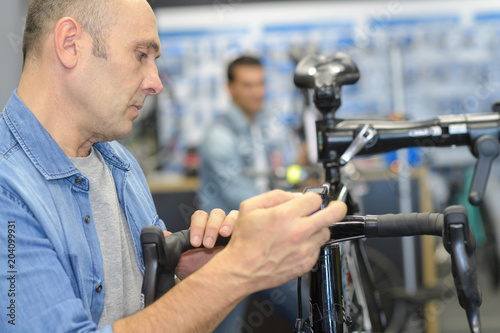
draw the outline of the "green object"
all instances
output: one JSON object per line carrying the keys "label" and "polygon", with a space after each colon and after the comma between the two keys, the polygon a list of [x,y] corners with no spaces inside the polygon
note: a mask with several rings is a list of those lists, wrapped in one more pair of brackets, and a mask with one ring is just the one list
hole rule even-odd
{"label": "green object", "polygon": [[286,171],[286,178],[288,182],[295,185],[299,183],[302,179],[302,168],[301,166],[297,164],[292,164],[294,165],[289,166]]}

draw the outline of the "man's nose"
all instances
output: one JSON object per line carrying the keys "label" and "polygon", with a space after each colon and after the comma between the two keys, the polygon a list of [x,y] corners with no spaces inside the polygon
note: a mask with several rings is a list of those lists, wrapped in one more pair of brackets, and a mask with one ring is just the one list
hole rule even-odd
{"label": "man's nose", "polygon": [[160,93],[163,89],[163,85],[159,76],[157,68],[155,64],[154,68],[151,69],[148,74],[144,79],[142,83],[142,90],[148,95],[155,95]]}

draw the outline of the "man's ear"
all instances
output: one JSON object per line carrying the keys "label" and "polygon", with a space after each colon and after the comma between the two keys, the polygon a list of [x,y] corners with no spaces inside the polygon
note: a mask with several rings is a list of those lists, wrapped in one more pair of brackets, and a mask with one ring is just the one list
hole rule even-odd
{"label": "man's ear", "polygon": [[79,53],[81,50],[79,46],[82,41],[83,33],[82,27],[73,19],[69,17],[63,17],[57,23],[54,32],[54,48],[57,56],[61,64],[68,69],[73,67],[78,63]]}

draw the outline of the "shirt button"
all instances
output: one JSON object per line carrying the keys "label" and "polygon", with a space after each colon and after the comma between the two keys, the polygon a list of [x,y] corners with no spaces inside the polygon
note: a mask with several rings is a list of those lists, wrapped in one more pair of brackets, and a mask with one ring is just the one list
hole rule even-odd
{"label": "shirt button", "polygon": [[77,184],[81,184],[83,181],[84,180],[80,177],[76,177],[75,180],[75,181]]}
{"label": "shirt button", "polygon": [[100,293],[102,290],[102,286],[100,283],[98,286],[97,284],[96,291],[96,292]]}
{"label": "shirt button", "polygon": [[85,222],[87,223],[91,222],[89,221],[91,220],[89,215],[88,214],[85,218]]}

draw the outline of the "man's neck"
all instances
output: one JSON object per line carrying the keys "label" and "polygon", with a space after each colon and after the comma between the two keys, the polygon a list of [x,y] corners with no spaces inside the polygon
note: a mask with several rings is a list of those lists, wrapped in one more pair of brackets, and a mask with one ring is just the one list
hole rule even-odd
{"label": "man's neck", "polygon": [[69,105],[58,93],[61,88],[54,85],[54,83],[44,79],[45,75],[35,74],[30,74],[25,70],[23,72],[17,92],[18,96],[30,110],[68,157],[83,157],[88,156],[93,143],[99,140],[92,140],[91,134],[85,137],[78,129],[76,121],[71,117],[71,113],[66,111],[72,109]]}

